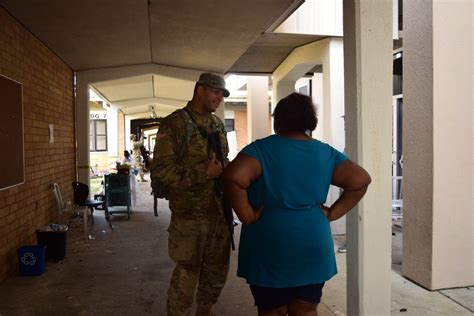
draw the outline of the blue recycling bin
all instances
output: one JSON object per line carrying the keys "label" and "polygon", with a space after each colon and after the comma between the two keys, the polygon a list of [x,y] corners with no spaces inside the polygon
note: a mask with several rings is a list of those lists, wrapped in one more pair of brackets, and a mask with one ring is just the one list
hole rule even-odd
{"label": "blue recycling bin", "polygon": [[40,275],[44,272],[45,266],[45,262],[46,246],[42,245],[30,245],[28,246],[23,246],[17,249],[19,265],[20,274],[24,276],[36,276]]}

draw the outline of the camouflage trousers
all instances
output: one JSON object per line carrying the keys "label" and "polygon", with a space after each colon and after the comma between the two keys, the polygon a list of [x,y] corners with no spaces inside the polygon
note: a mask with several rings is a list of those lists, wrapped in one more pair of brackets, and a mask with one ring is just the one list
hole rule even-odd
{"label": "camouflage trousers", "polygon": [[193,304],[195,291],[197,286],[196,303],[200,306],[211,306],[216,303],[225,283],[229,267],[230,247],[230,238],[228,229],[222,216],[211,219],[204,219],[200,220],[185,218],[172,214],[169,230],[169,256],[176,264],[172,275],[168,292],[167,313],[170,316],[180,315],[178,316],[189,315]]}

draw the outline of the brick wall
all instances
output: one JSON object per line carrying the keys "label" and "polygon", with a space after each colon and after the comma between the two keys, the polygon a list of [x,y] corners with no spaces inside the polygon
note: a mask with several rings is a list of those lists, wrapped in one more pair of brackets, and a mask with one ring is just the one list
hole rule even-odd
{"label": "brick wall", "polygon": [[[17,265],[16,249],[21,245],[36,244],[35,229],[58,220],[57,209],[52,190],[52,184],[58,181],[64,196],[68,198],[72,196],[71,182],[75,180],[75,135],[73,87],[73,70],[22,26],[0,6],[0,74],[8,77],[23,84],[24,137],[25,159],[25,184],[0,191],[0,281],[5,279],[9,274],[16,273]],[[48,124],[54,124],[54,144],[49,144]]]}

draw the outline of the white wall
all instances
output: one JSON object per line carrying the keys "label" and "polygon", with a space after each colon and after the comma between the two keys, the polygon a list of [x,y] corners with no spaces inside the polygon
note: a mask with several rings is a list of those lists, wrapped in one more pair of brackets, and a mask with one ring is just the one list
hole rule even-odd
{"label": "white wall", "polygon": [[292,15],[275,30],[275,32],[286,33],[291,33],[312,34],[321,35],[342,36],[343,33],[342,28],[342,0],[306,0]]}

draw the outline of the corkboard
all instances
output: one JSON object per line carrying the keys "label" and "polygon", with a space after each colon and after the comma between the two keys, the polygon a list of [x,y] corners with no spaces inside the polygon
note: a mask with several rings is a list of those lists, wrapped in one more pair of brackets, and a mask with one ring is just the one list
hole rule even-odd
{"label": "corkboard", "polygon": [[24,141],[23,118],[22,89],[21,84],[0,74],[0,167],[0,190],[4,189],[24,183],[25,179],[24,172]]}

